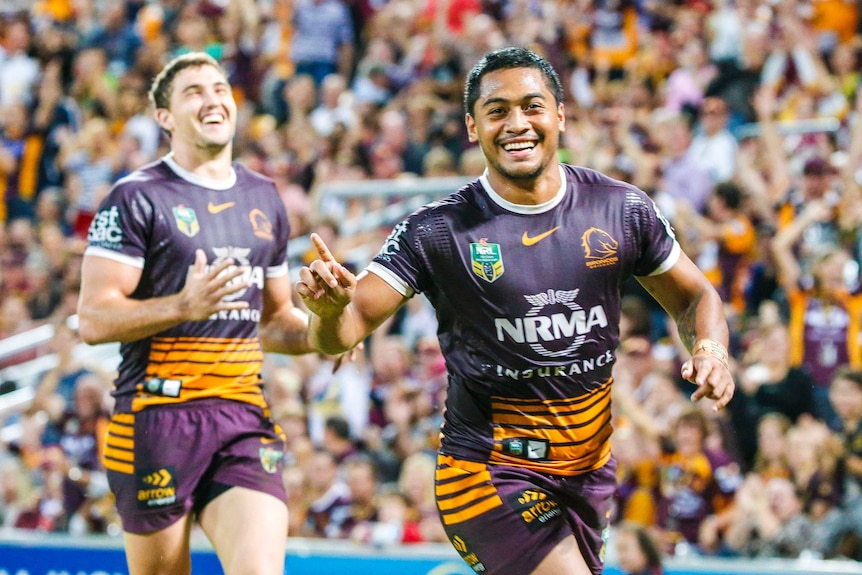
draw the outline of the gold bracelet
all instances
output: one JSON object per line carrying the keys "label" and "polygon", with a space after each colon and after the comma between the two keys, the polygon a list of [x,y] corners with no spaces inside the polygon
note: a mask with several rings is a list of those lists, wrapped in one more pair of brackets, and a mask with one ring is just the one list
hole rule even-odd
{"label": "gold bracelet", "polygon": [[692,350],[692,355],[695,355],[701,352],[704,352],[716,358],[729,368],[729,355],[726,347],[719,342],[711,339],[706,338],[697,341]]}

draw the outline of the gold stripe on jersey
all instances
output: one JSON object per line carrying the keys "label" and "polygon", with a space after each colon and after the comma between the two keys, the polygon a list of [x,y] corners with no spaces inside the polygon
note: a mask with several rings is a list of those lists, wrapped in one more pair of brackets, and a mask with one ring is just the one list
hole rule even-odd
{"label": "gold stripe on jersey", "polygon": [[220,398],[249,403],[265,409],[266,405],[261,390],[260,374],[264,356],[259,338],[203,338],[181,337],[174,338],[161,337],[152,339],[145,381],[155,378],[167,380],[177,380],[181,382],[179,397],[146,393],[143,381],[138,384],[138,393],[131,405],[134,412],[149,406],[173,404],[207,398]]}
{"label": "gold stripe on jersey", "polygon": [[126,474],[134,474],[134,414],[114,414],[108,426],[106,437],[106,445],[102,459],[103,464],[106,469]]}
{"label": "gold stripe on jersey", "polygon": [[[494,426],[494,447],[488,462],[524,467],[545,473],[574,476],[596,469],[604,465],[610,459],[611,413],[611,379],[592,392],[578,397],[549,400],[508,398],[496,396],[491,398],[492,421]],[[547,456],[540,460],[531,460],[506,453],[504,449],[505,439],[537,439],[548,444]]]}
{"label": "gold stripe on jersey", "polygon": [[461,523],[502,505],[502,500],[497,493],[497,489],[491,482],[490,473],[484,464],[459,460],[450,456],[438,455],[435,477],[435,493],[438,507],[444,524],[449,525]]}

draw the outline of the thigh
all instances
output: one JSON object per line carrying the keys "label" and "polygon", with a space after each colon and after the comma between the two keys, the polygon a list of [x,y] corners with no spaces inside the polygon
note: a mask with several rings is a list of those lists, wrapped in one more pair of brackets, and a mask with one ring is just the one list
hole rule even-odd
{"label": "thigh", "polygon": [[[572,530],[566,521],[563,507],[546,477],[525,469],[468,462],[440,455],[434,483],[438,510],[448,537],[461,556],[475,571],[488,574],[531,574],[563,541],[572,536]],[[557,570],[562,575],[578,572]]]}
{"label": "thigh", "polygon": [[269,494],[241,487],[235,487],[219,495],[206,506],[200,516],[200,525],[212,543],[226,575],[282,575],[284,571],[286,544],[288,528],[288,513],[286,504]]}
{"label": "thigh", "polygon": [[130,575],[188,575],[191,571],[191,562],[189,540],[191,521],[190,515],[186,515],[182,520],[176,521],[167,527],[158,531],[144,534],[140,534],[125,532],[124,538],[126,557]]}

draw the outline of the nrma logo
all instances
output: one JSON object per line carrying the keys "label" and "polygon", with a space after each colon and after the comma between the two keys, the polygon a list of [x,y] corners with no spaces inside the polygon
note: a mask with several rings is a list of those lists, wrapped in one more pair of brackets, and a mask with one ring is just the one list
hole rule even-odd
{"label": "nrma logo", "polygon": [[[231,246],[221,248],[217,247],[212,249],[216,255],[216,259],[207,267],[207,271],[218,265],[226,259],[232,258],[237,264],[229,267],[224,273],[231,273],[238,267],[242,270],[242,274],[230,282],[232,284],[239,282],[246,282],[262,290],[264,286],[264,271],[262,267],[258,266],[251,266],[248,257],[251,249]],[[246,290],[241,290],[237,292],[224,297],[224,301],[231,301],[238,300],[245,294]]]}
{"label": "nrma logo", "polygon": [[[579,289],[573,290],[549,290],[543,293],[523,296],[532,306],[523,318],[495,318],[495,326],[497,339],[502,342],[510,340],[520,344],[528,344],[533,351],[544,357],[555,358],[568,356],[581,346],[586,339],[586,334],[596,327],[606,327],[608,323],[605,311],[601,305],[594,306],[587,311],[575,302]],[[549,314],[555,307],[561,311]]]}

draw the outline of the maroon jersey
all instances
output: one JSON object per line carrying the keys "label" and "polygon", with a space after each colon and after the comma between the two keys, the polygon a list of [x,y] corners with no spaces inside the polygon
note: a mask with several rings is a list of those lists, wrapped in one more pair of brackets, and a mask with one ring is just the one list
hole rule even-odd
{"label": "maroon jersey", "polygon": [[419,210],[397,226],[368,268],[406,296],[422,291],[435,307],[439,323],[438,334],[450,377],[441,451],[461,459],[522,466],[549,473],[575,475],[602,467],[609,459],[611,373],[619,337],[621,286],[630,275],[646,276],[662,273],[674,265],[681,252],[670,227],[650,198],[636,188],[588,169],[562,166],[563,185],[553,200],[538,206],[513,205],[494,193],[484,176],[444,199]]}
{"label": "maroon jersey", "polygon": [[210,267],[230,257],[244,272],[240,279],[251,283],[249,287],[228,297],[249,302],[248,309],[217,313],[205,321],[186,322],[150,337],[121,345],[122,358],[116,383],[116,412],[136,411],[149,405],[181,402],[207,397],[222,397],[264,406],[260,374],[263,354],[258,335],[265,278],[287,275],[286,244],[290,232],[286,210],[272,181],[237,164],[233,166],[234,176],[227,181],[212,181],[192,175],[167,157],[133,173],[117,182],[97,213],[89,229],[86,255],[109,258],[141,269],[143,276],[131,297],[145,299],[175,294],[182,289],[198,248],[204,250]]}

